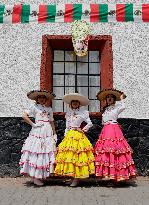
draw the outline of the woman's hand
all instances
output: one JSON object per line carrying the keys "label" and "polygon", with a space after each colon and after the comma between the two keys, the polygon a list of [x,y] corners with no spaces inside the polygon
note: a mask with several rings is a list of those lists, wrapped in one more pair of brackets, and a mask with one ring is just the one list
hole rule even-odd
{"label": "woman's hand", "polygon": [[57,142],[57,134],[53,134],[53,138],[55,142],[56,144]]}
{"label": "woman's hand", "polygon": [[58,149],[56,147],[56,150],[54,152],[55,158],[58,152]]}
{"label": "woman's hand", "polygon": [[82,132],[82,129],[80,128],[74,128],[74,130],[81,132]]}
{"label": "woman's hand", "polygon": [[83,128],[82,130],[83,132],[87,132],[89,130],[87,128]]}
{"label": "woman's hand", "polygon": [[122,95],[121,94],[120,98],[122,101],[125,97],[125,96],[123,92]]}
{"label": "woman's hand", "polygon": [[121,101],[122,100],[126,98],[126,96],[123,92],[122,95],[120,97]]}

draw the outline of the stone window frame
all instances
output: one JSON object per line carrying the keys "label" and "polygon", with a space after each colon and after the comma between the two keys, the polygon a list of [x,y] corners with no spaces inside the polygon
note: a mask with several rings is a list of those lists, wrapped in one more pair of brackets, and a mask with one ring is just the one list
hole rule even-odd
{"label": "stone window frame", "polygon": [[[71,35],[43,35],[42,38],[42,52],[41,57],[40,78],[40,89],[44,89],[50,91],[52,91],[53,83],[53,68],[54,50],[73,50],[73,47]],[[112,41],[112,37],[109,35],[98,35],[94,36],[90,35],[89,39],[89,44],[88,49],[91,50],[99,50],[100,54],[100,88],[103,89],[113,88],[113,62]],[[101,112],[91,112],[90,114],[92,118],[101,116]],[[63,117],[65,113],[63,112],[54,112],[54,116]]]}

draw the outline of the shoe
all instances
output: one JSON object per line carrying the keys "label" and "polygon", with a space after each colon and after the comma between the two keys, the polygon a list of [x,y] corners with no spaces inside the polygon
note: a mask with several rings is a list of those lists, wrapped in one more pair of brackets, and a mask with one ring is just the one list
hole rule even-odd
{"label": "shoe", "polygon": [[72,179],[66,179],[63,181],[65,184],[66,185],[71,185],[72,183]]}
{"label": "shoe", "polygon": [[31,178],[30,181],[30,183],[34,183],[34,178]]}
{"label": "shoe", "polygon": [[76,187],[79,183],[79,179],[74,179],[70,185],[70,187]]}
{"label": "shoe", "polygon": [[115,181],[110,179],[111,180],[107,181],[107,187],[115,187],[113,186],[117,185],[117,181],[116,183]]}
{"label": "shoe", "polygon": [[43,186],[44,184],[40,179],[36,179],[35,177],[34,182],[34,184],[38,186]]}

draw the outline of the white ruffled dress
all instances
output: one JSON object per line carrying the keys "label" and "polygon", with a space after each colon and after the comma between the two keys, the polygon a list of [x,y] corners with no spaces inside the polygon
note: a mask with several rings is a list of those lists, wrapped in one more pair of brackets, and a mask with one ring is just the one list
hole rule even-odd
{"label": "white ruffled dress", "polygon": [[53,131],[50,122],[54,120],[53,115],[52,108],[50,107],[43,106],[39,104],[35,104],[30,107],[30,109],[25,111],[29,116],[33,116],[35,119],[35,123],[41,123],[41,126],[33,128],[32,126],[32,128],[27,139],[26,139],[21,151],[22,155],[19,163],[21,167],[20,173],[26,175],[28,175],[32,177],[40,179],[44,179],[50,176],[50,174],[54,172],[55,155],[56,147],[56,139],[54,139],[53,135]]}

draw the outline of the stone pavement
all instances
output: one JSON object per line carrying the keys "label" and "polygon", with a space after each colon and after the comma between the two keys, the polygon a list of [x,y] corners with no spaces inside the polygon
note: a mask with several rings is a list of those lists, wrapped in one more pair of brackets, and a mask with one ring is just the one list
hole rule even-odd
{"label": "stone pavement", "polygon": [[108,187],[108,181],[102,181],[95,179],[82,180],[79,187],[72,188],[67,185],[60,179],[50,179],[50,181],[46,183],[45,187],[36,187],[29,182],[29,178],[20,177],[18,178],[0,178],[0,205],[75,205],[134,205],[149,205],[149,177],[138,177],[136,183],[129,183],[117,186]]}

